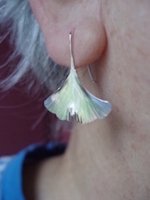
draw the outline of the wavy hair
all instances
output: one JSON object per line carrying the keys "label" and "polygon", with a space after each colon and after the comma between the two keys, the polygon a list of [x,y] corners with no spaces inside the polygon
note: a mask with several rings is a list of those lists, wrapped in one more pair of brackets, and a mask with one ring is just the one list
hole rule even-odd
{"label": "wavy hair", "polygon": [[[28,0],[0,0],[0,26],[7,25],[9,30],[3,35],[1,35],[1,42],[10,32],[10,42],[15,44],[15,49],[9,58],[9,64],[15,58],[19,56],[20,57],[19,61],[15,67],[10,65],[11,69],[13,68],[12,72],[10,73],[8,77],[1,81],[0,84],[1,88],[8,89],[15,85],[24,75],[30,71],[32,71],[40,81],[40,83],[45,85],[49,90],[55,90],[65,79],[68,73],[68,68],[63,67],[53,62],[51,58],[49,58],[45,45],[43,34],[40,29],[39,25],[34,16],[30,7]],[[4,66],[5,68],[5,63]]]}
{"label": "wavy hair", "polygon": [[[33,72],[42,85],[46,86],[49,92],[55,90],[65,81],[67,74],[68,76],[69,69],[59,65],[53,62],[51,58],[49,58],[45,45],[44,37],[39,25],[34,16],[30,7],[28,0],[0,0],[0,30],[7,25],[7,32],[0,35],[0,42],[6,38],[9,33],[10,37],[10,42],[16,46],[14,51],[4,65],[0,67],[5,67],[8,63],[11,69],[11,73],[4,79],[0,81],[0,88],[4,90],[10,89],[14,85],[19,82],[20,79],[30,72]],[[53,132],[56,133],[63,132],[59,130],[67,130],[71,128],[71,124],[66,122],[62,122],[58,120],[55,125],[53,123]],[[19,60],[15,66],[13,64],[13,60],[19,57]],[[34,84],[30,83],[28,88],[34,88],[30,85]],[[33,82],[32,78],[30,81]]]}

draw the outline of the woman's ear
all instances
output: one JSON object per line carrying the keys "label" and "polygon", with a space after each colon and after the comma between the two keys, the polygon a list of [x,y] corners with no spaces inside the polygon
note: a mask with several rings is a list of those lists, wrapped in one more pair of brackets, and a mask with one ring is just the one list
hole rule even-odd
{"label": "woman's ear", "polygon": [[57,1],[52,0],[48,1],[36,0],[30,0],[30,2],[33,12],[39,23],[45,39],[45,42],[49,56],[58,64],[66,66],[70,66],[69,40],[69,33],[72,32],[73,34],[73,51],[75,63],[76,67],[86,66],[93,63],[99,59],[101,55],[104,50],[106,43],[106,37],[102,19],[100,11],[100,5],[97,0],[93,1],[87,0],[86,2],[81,2],[79,1],[71,3],[71,2],[60,3]]}

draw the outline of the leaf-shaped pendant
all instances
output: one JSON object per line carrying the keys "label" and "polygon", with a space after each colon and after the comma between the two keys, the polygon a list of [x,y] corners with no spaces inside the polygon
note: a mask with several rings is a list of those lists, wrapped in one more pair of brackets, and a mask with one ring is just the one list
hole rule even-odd
{"label": "leaf-shaped pendant", "polygon": [[44,101],[44,104],[47,109],[51,112],[55,114],[59,119],[64,120],[74,120],[81,123],[88,123],[93,121],[97,119],[101,119],[106,117],[110,112],[112,107],[110,103],[106,101],[99,99],[93,95],[87,90],[81,86],[75,67],[72,52],[72,36],[70,32],[69,37],[70,44],[71,62],[71,67],[70,72],[63,86],[60,88],[53,94]]}

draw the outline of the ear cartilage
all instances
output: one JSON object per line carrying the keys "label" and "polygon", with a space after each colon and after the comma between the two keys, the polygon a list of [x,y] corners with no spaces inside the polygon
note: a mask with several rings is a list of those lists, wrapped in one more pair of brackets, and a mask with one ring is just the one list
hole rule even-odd
{"label": "ear cartilage", "polygon": [[44,102],[44,104],[48,111],[49,111],[55,114],[60,120],[75,121],[85,124],[93,121],[97,119],[101,119],[107,117],[109,113],[110,113],[112,108],[111,104],[107,101],[100,99],[93,95],[81,85],[80,81],[77,74],[74,62],[74,60],[72,48],[72,35],[70,32],[69,36],[70,58],[70,72],[62,87],[57,89],[57,91],[46,99]]}

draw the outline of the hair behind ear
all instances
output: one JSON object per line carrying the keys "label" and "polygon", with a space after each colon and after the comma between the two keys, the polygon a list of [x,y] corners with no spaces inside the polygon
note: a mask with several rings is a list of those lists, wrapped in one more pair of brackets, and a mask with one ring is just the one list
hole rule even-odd
{"label": "hair behind ear", "polygon": [[[29,4],[27,0],[14,0],[16,1],[8,0],[0,0],[0,22],[1,26],[7,24],[8,28],[7,33],[3,34],[2,38],[5,39],[6,35],[10,34],[10,42],[15,44],[15,49],[9,59],[7,63],[9,62],[10,68],[13,68],[12,73],[8,75],[8,77],[1,81],[0,84],[1,88],[8,89],[15,85],[26,73],[32,70],[36,75],[39,80],[40,80],[41,84],[45,84],[49,90],[55,90],[61,83],[65,78],[69,70],[56,64],[49,57],[46,50],[45,45],[43,34],[40,29],[39,25],[33,15]],[[13,66],[12,61],[19,55],[20,57],[19,61],[16,66]],[[5,63],[3,67],[7,66]]]}

